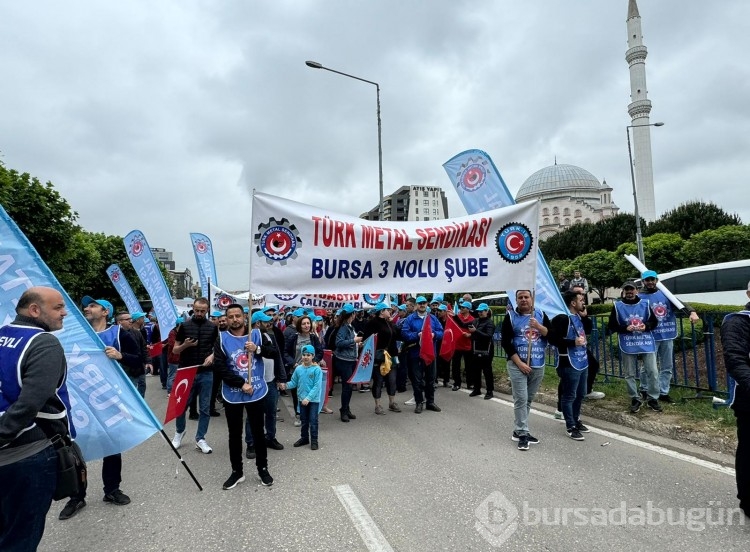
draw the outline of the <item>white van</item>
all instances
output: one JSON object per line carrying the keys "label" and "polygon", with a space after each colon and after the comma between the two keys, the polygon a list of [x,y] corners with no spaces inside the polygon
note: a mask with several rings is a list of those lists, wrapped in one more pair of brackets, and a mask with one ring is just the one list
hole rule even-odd
{"label": "white van", "polygon": [[748,302],[746,293],[750,279],[750,259],[700,266],[682,269],[659,275],[659,281],[681,300],[688,303],[694,302],[715,305],[743,305]]}

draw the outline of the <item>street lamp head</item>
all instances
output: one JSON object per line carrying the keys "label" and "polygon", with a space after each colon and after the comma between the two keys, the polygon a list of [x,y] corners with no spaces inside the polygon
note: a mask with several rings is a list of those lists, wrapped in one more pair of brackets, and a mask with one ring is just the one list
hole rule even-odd
{"label": "street lamp head", "polygon": [[305,64],[309,67],[319,69],[323,68],[322,64],[318,62],[314,61],[306,61]]}
{"label": "street lamp head", "polygon": [[663,122],[657,122],[652,125],[658,127],[664,126],[665,123]]}

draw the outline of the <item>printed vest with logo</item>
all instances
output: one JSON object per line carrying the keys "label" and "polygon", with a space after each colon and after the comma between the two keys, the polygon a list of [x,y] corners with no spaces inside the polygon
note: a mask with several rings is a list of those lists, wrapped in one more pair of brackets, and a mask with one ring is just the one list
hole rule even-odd
{"label": "printed vest with logo", "polygon": [[[547,339],[540,334],[538,330],[530,328],[531,314],[523,315],[512,309],[507,311],[510,318],[514,333],[513,343],[516,349],[518,356],[525,362],[528,357],[529,345],[531,342],[531,359],[530,366],[533,368],[543,368],[545,364],[545,352],[547,344]],[[544,318],[543,312],[535,308],[534,313],[534,318],[542,325]]]}
{"label": "printed vest with logo", "polygon": [[[655,343],[652,331],[618,333],[618,340],[621,351],[627,354],[632,354],[651,353],[655,352]],[[619,301],[615,303],[615,307],[619,324],[627,326],[630,325],[639,325],[645,321],[649,315],[649,302],[642,298],[638,303],[630,305]]]}
{"label": "printed vest with logo", "polygon": [[677,318],[673,306],[669,300],[661,290],[647,294],[639,294],[642,300],[647,300],[650,304],[652,312],[658,320],[658,325],[652,331],[655,341],[664,341],[676,339],[678,335],[677,324]]}
{"label": "printed vest with logo", "polygon": [[222,381],[222,396],[227,402],[235,404],[254,402],[263,398],[269,392],[264,376],[265,368],[263,360],[259,354],[249,354],[245,349],[245,345],[249,339],[258,346],[262,347],[260,331],[254,328],[250,336],[234,336],[228,331],[220,332],[220,340],[222,349],[225,353],[227,366],[234,374],[250,382],[253,387],[252,394],[243,392],[241,387],[231,387]]}
{"label": "printed vest with logo", "polygon": [[[580,371],[588,368],[588,361],[586,344],[579,346],[567,347],[567,353],[558,352],[558,357],[563,356],[567,356],[570,363],[573,368]],[[568,315],[569,323],[566,339],[570,340],[574,340],[579,337],[585,337],[585,331],[580,315]],[[559,357],[558,364],[559,366]]]}

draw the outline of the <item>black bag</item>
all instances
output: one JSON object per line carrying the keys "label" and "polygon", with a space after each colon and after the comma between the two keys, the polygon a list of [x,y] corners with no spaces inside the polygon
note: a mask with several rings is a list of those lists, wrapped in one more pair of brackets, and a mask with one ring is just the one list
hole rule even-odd
{"label": "black bag", "polygon": [[57,435],[51,440],[57,455],[57,483],[55,492],[53,498],[55,501],[84,494],[87,488],[87,467],[81,449],[74,441],[70,441]]}

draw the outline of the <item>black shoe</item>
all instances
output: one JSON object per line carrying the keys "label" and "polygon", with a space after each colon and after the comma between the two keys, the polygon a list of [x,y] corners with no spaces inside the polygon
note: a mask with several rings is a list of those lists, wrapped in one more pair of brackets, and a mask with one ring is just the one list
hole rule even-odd
{"label": "black shoe", "polygon": [[494,398],[494,394],[491,392],[485,393],[484,400],[489,400],[493,398]]}
{"label": "black shoe", "polygon": [[119,489],[115,489],[112,493],[107,494],[103,497],[103,501],[106,502],[118,505],[128,505],[132,500]]}
{"label": "black shoe", "polygon": [[261,481],[264,486],[271,486],[274,481],[272,477],[269,473],[267,467],[262,468],[258,469],[258,474]]}
{"label": "black shoe", "polygon": [[210,411],[210,416],[213,417],[220,417],[221,415],[218,411],[214,410],[212,411]]}
{"label": "black shoe", "polygon": [[256,458],[256,453],[254,447],[255,446],[249,446],[248,444],[245,455],[247,459],[252,459]]}
{"label": "black shoe", "polygon": [[284,446],[275,438],[271,439],[266,439],[266,447],[275,450],[283,450]]}
{"label": "black shoe", "polygon": [[449,387],[449,383],[446,381],[444,381],[442,385],[442,387]]}
{"label": "black shoe", "polygon": [[224,483],[222,487],[223,490],[229,490],[237,486],[237,485],[245,480],[244,476],[241,472],[237,472],[233,471],[228,479]]}
{"label": "black shoe", "polygon": [[576,428],[572,428],[567,430],[567,433],[570,438],[574,440],[581,441],[585,440],[585,439],[581,432]]}
{"label": "black shoe", "polygon": [[648,407],[657,412],[662,412],[663,410],[661,406],[658,401],[659,400],[653,399],[649,399],[647,402]]}
{"label": "black shoe", "polygon": [[469,396],[472,397],[481,395],[481,391],[476,389],[472,391]]}
{"label": "black shoe", "polygon": [[586,433],[590,432],[590,429],[586,426],[585,426],[580,420],[576,422],[576,426],[575,427],[578,431],[582,433]]}
{"label": "black shoe", "polygon": [[[539,443],[539,439],[529,434],[526,434],[526,438],[529,444],[537,444]],[[519,442],[521,437],[516,431],[513,431],[512,436],[512,441],[517,442]]]}
{"label": "black shoe", "polygon": [[293,447],[300,447],[309,444],[310,442],[308,439],[300,438],[293,444]]}
{"label": "black shoe", "polygon": [[646,402],[649,399],[648,394],[646,390],[640,390],[640,394],[641,400],[642,402]]}
{"label": "black shoe", "polygon": [[350,420],[349,416],[347,412],[342,410],[340,414],[340,417],[342,422],[347,422],[347,424]]}
{"label": "black shoe", "polygon": [[352,410],[347,410],[347,414],[349,419],[351,420],[355,420],[356,418],[356,416],[350,411]]}
{"label": "black shoe", "polygon": [[529,450],[529,440],[527,436],[523,434],[518,440],[518,447],[517,445],[518,450],[523,451]]}
{"label": "black shoe", "polygon": [[199,414],[196,412],[190,412],[188,418],[191,420],[198,420],[199,418]]}
{"label": "black shoe", "polygon": [[317,441],[312,441],[311,444],[311,450],[318,450],[319,446]]}
{"label": "black shoe", "polygon": [[669,394],[661,394],[658,399],[660,402],[664,402],[668,404],[676,404],[675,400],[671,398]]}
{"label": "black shoe", "polygon": [[66,504],[62,511],[60,512],[59,517],[60,520],[65,520],[69,519],[73,517],[82,509],[87,505],[84,499],[71,498]]}
{"label": "black shoe", "polygon": [[428,403],[425,408],[428,410],[436,412],[441,412],[441,408],[439,407],[434,403]]}
{"label": "black shoe", "polygon": [[422,413],[423,409],[423,405],[422,403],[417,403],[415,406],[415,410],[413,411],[417,414]]}
{"label": "black shoe", "polygon": [[458,391],[460,388],[461,387],[457,385],[453,385],[451,389],[453,391]]}
{"label": "black shoe", "polygon": [[635,397],[631,399],[630,413],[636,413],[640,410],[642,403],[639,399]]}

